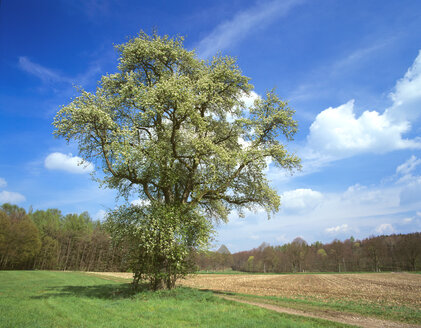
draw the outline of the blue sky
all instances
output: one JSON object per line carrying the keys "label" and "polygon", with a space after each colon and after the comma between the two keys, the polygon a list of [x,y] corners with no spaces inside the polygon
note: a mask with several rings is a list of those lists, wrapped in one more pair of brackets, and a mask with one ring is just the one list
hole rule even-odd
{"label": "blue sky", "polygon": [[232,252],[259,246],[264,241],[274,244],[282,244],[300,236],[309,242],[349,238],[364,238],[372,235],[421,231],[421,32],[421,1],[336,1],[332,0],[246,1],[157,1],[151,2],[102,0],[5,1],[0,4],[0,203],[9,202],[36,209],[59,208],[65,213],[88,211],[94,218],[101,218],[106,210],[115,206],[115,194],[112,190],[100,189],[89,174],[95,167],[95,162],[86,167],[77,166],[77,148],[53,137],[52,121],[58,109],[76,95],[73,86],[78,85],[92,91],[102,74],[116,71],[117,56],[112,44],[121,44],[141,30],[151,32],[155,27],[160,34],[186,36],[185,47],[196,50],[201,59],[220,53],[237,57],[239,66],[255,87],[255,98],[274,87],[280,97],[296,110],[299,131],[294,141],[287,146],[302,158],[303,170],[292,176],[273,167],[267,171],[273,185],[282,197],[282,209],[269,220],[263,212],[247,212],[245,218],[239,218],[234,212],[229,223],[218,226],[215,244],[225,243]]}

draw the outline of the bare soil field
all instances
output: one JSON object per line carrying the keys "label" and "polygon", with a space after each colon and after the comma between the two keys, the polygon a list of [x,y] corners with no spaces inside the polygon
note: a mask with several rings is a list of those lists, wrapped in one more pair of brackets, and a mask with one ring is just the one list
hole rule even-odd
{"label": "bare soil field", "polygon": [[374,303],[388,305],[403,305],[421,309],[421,275],[416,274],[398,273],[364,273],[362,274],[315,274],[273,275],[223,275],[217,274],[192,276],[179,283],[184,286],[228,292],[266,296],[276,296],[290,298],[305,298],[316,299],[320,301],[334,299]]}
{"label": "bare soil field", "polygon": [[[299,274],[277,275],[248,275],[200,274],[190,276],[186,279],[179,281],[179,285],[209,290],[266,296],[274,296],[290,298],[297,298],[316,299],[320,301],[342,300],[389,305],[403,305],[417,309],[421,309],[421,275],[405,273],[362,273],[360,274]],[[108,276],[132,279],[132,273],[100,273]]]}

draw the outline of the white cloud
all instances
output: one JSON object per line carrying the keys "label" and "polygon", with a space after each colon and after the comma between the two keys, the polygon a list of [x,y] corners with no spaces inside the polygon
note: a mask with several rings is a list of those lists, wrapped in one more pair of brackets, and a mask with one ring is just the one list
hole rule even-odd
{"label": "white cloud", "polygon": [[101,209],[99,211],[95,213],[94,218],[95,220],[99,220],[102,221],[105,217],[107,213],[105,210]]}
{"label": "white cloud", "polygon": [[[7,203],[17,204],[23,202],[27,199],[21,194],[16,192],[12,192],[4,190],[0,192],[0,204]],[[3,188],[7,186],[7,183],[5,179],[0,177],[0,188]]]}
{"label": "white cloud", "polygon": [[72,154],[67,155],[59,152],[50,153],[46,158],[44,162],[45,167],[50,170],[59,170],[77,174],[82,174],[92,172],[94,169],[94,165],[89,162],[84,162],[83,159],[77,156],[72,156]]}
{"label": "white cloud", "polygon": [[371,189],[366,186],[363,186],[359,184],[356,184],[349,187],[341,196],[341,201],[348,203],[361,204],[359,205],[366,204],[379,204],[387,202],[391,200],[390,195],[383,189],[379,188],[375,188]]}
{"label": "white cloud", "polygon": [[147,199],[136,199],[132,201],[131,200],[131,204],[134,206],[140,206],[138,207],[146,206],[150,204],[150,201]]}
{"label": "white cloud", "polygon": [[348,224],[344,224],[333,227],[327,228],[324,230],[328,233],[335,234],[340,233],[344,233],[349,231],[349,227]]}
{"label": "white cloud", "polygon": [[405,224],[411,223],[413,220],[413,218],[404,218],[403,221]]}
{"label": "white cloud", "polygon": [[[415,176],[410,180],[401,182],[396,175],[389,179],[385,179],[378,183],[367,186],[359,184],[355,184],[338,192],[322,192],[320,201],[311,203],[314,208],[304,206],[308,203],[298,196],[300,192],[293,190],[284,193],[287,197],[281,198],[281,211],[268,220],[263,213],[247,213],[241,225],[237,224],[239,220],[234,218],[226,225],[219,227],[221,242],[231,241],[241,245],[238,250],[248,249],[259,246],[250,240],[246,241],[240,236],[261,235],[264,241],[274,244],[284,243],[298,235],[303,235],[305,240],[311,243],[317,241],[330,242],[329,238],[339,236],[352,235],[356,238],[362,239],[374,234],[405,233],[413,231],[417,225],[420,225],[421,211],[421,201],[419,195],[421,191],[421,177]],[[406,223],[402,220],[408,217],[408,213],[417,213],[413,221]],[[301,194],[312,194],[311,189]],[[298,210],[302,206],[307,210]],[[284,211],[287,204],[290,208]]]}
{"label": "white cloud", "polygon": [[420,117],[421,113],[420,107],[421,105],[421,50],[420,50],[414,62],[401,80],[397,81],[394,92],[390,96],[393,102],[393,105],[387,109],[386,114],[398,121],[408,120],[412,121]]}
{"label": "white cloud", "polygon": [[286,0],[282,1],[261,2],[257,5],[253,7],[238,13],[230,20],[219,24],[212,32],[199,42],[196,47],[198,50],[199,56],[203,58],[208,58],[220,51],[222,51],[239,42],[246,37],[249,32],[257,28],[261,28],[269,24],[276,18],[287,15],[290,10],[295,6],[303,2],[303,0]]}
{"label": "white cloud", "polygon": [[311,189],[294,189],[296,190],[287,191],[282,194],[281,197],[282,208],[292,212],[303,212],[311,210],[317,207],[323,199],[323,195],[319,192]]}
{"label": "white cloud", "polygon": [[260,99],[261,97],[260,95],[253,91],[250,91],[249,95],[245,94],[242,95],[241,100],[243,102],[244,102],[246,109],[250,109],[249,108],[254,105],[255,100]]}
{"label": "white cloud", "polygon": [[410,130],[410,125],[408,121],[394,122],[385,114],[380,114],[375,111],[365,111],[361,116],[356,117],[354,109],[354,99],[344,104],[335,108],[330,107],[318,114],[315,120],[310,127],[310,133],[307,138],[308,146],[312,152],[307,153],[306,156],[311,158],[313,154],[318,158],[321,154],[326,157],[333,159],[337,159],[349,157],[361,153],[385,153],[396,149],[415,148],[421,148],[421,143],[417,140],[402,139],[402,135]]}
{"label": "white cloud", "polygon": [[22,194],[15,192],[4,191],[0,192],[0,204],[3,203],[8,203],[17,204],[25,201],[27,199]]}
{"label": "white cloud", "polygon": [[393,233],[395,231],[392,225],[388,223],[384,223],[376,227],[376,232],[380,234],[386,234]]}
{"label": "white cloud", "polygon": [[307,146],[302,153],[305,159],[321,161],[325,163],[334,160],[344,158],[363,153],[384,153],[400,149],[421,149],[421,139],[418,137],[414,139],[406,139],[403,135],[411,130],[411,122],[419,118],[421,111],[421,50],[413,64],[403,78],[397,82],[394,91],[390,96],[392,100],[392,106],[388,108],[381,114],[377,111],[364,111],[360,116],[356,116],[353,99],[335,108],[330,107],[319,113],[310,127],[310,132],[307,138]]}
{"label": "white cloud", "polygon": [[283,244],[287,243],[289,239],[286,236],[286,234],[282,234],[282,235],[276,237],[275,239],[278,243]]}
{"label": "white cloud", "polygon": [[419,196],[421,193],[421,177],[419,176],[411,176],[409,179],[409,177],[405,179],[400,179],[399,182],[404,183],[402,188],[400,192],[400,204],[403,205],[421,203],[421,200]]}
{"label": "white cloud", "polygon": [[44,82],[54,83],[55,82],[61,82],[72,83],[71,79],[69,79],[52,70],[41,65],[33,62],[25,56],[21,56],[18,60],[19,67],[23,70],[39,78]]}
{"label": "white cloud", "polygon": [[414,171],[417,166],[421,164],[421,159],[419,159],[413,155],[405,162],[397,167],[396,172],[396,173],[404,175],[409,175]]}

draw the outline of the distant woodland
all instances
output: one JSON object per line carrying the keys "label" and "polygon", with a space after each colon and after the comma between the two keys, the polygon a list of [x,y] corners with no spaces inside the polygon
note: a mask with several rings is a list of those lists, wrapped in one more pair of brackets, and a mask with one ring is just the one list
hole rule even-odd
{"label": "distant woodland", "polygon": [[[63,215],[59,209],[27,211],[15,205],[3,204],[0,208],[0,269],[4,270],[19,269],[105,271],[127,271],[128,267],[126,252],[128,245],[113,243],[104,223],[92,219],[88,213]],[[272,246],[265,243],[254,249],[231,254],[226,246],[222,246],[215,252],[210,251],[191,254],[199,270],[206,271],[233,270],[248,272],[337,272],[370,271],[376,272],[387,271],[421,271],[421,232],[378,236],[360,240],[350,238],[344,241],[336,240],[326,244],[319,242],[309,244],[300,237],[290,243],[279,246]]]}

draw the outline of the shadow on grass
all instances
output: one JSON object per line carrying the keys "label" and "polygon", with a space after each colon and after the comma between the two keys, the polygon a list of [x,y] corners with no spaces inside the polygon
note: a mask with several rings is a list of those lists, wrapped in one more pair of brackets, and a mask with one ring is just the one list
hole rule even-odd
{"label": "shadow on grass", "polygon": [[130,298],[142,291],[146,291],[147,286],[140,286],[139,291],[134,291],[130,283],[124,283],[122,284],[106,284],[102,285],[82,286],[65,286],[49,287],[42,295],[30,297],[33,299],[44,299],[54,297],[83,297],[114,300]]}
{"label": "shadow on grass", "polygon": [[211,292],[212,294],[221,295],[230,295],[234,296],[238,294],[232,292],[226,291],[221,291],[209,289],[199,289],[199,292],[204,292],[208,293]]}

